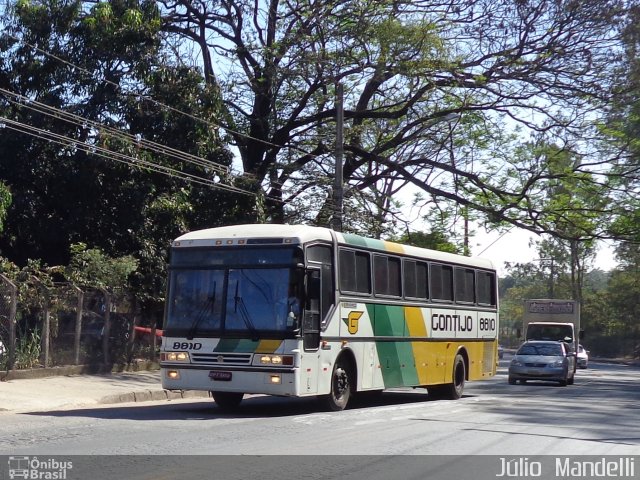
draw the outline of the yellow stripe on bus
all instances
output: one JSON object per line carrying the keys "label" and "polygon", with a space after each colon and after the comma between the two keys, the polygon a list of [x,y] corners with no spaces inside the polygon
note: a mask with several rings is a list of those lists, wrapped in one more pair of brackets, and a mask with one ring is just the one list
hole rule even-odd
{"label": "yellow stripe on bus", "polygon": [[404,251],[403,245],[396,243],[387,241],[383,241],[384,247],[386,251],[396,253],[402,254]]}
{"label": "yellow stripe on bus", "polygon": [[[418,379],[420,385],[424,385],[428,383],[429,379],[428,373],[433,371],[435,365],[430,351],[431,347],[425,341],[420,342],[411,342],[412,346],[415,368]],[[423,314],[421,309],[417,307],[404,307],[406,325],[408,330],[409,337],[421,337],[423,338],[428,336]]]}
{"label": "yellow stripe on bus", "polygon": [[412,337],[427,337],[428,333],[426,329],[426,324],[422,313],[422,309],[418,307],[405,307],[404,311],[405,313],[406,324],[408,329],[408,335]]}
{"label": "yellow stripe on bus", "polygon": [[254,353],[274,353],[278,349],[282,342],[282,340],[272,339],[262,339],[259,343]]}

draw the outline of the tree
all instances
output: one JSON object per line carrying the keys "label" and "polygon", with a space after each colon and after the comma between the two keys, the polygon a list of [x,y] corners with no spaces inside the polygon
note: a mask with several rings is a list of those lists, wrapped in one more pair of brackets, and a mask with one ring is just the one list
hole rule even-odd
{"label": "tree", "polygon": [[4,227],[4,222],[6,218],[7,212],[11,204],[12,198],[11,194],[8,188],[0,181],[0,231],[2,231]]}
{"label": "tree", "polygon": [[453,253],[460,253],[458,247],[450,241],[442,231],[435,230],[431,232],[412,232],[408,231],[404,234],[397,238],[397,242],[418,247]]}
{"label": "tree", "polygon": [[128,276],[137,269],[138,263],[136,259],[131,256],[126,256],[118,258],[109,258],[99,249],[88,249],[85,244],[76,244],[71,246],[71,259],[68,266],[64,271],[65,277],[75,285],[84,287],[117,289],[128,287]]}
{"label": "tree", "polygon": [[549,298],[563,298],[554,295],[554,273],[559,272],[565,267],[570,271],[570,291],[567,296],[581,303],[583,278],[589,263],[595,256],[596,251],[593,239],[588,238],[588,232],[595,231],[597,225],[605,223],[604,213],[610,200],[605,189],[595,179],[593,174],[585,173],[566,173],[575,171],[575,165],[581,164],[581,157],[568,145],[541,145],[534,149],[535,154],[540,156],[550,175],[550,179],[544,183],[546,194],[545,207],[550,213],[549,218],[553,223],[553,229],[557,234],[553,237],[537,242],[540,258],[551,263],[551,270]]}
{"label": "tree", "polygon": [[[620,285],[610,281],[610,277],[615,276],[616,272],[606,273],[599,270],[591,270],[584,275],[581,311],[581,328],[585,333],[584,341],[596,356],[618,356],[630,351],[624,340],[625,336],[629,337],[629,333],[625,333],[619,310],[615,303],[616,291]],[[517,330],[522,330],[524,300],[549,297],[549,268],[538,261],[525,264],[509,265],[508,275],[500,279],[500,311],[501,335],[514,345],[518,340],[515,334]],[[559,268],[554,278],[555,298],[569,298],[571,294],[570,276],[567,263],[564,269]],[[626,332],[633,332],[632,328]]]}
{"label": "tree", "polygon": [[637,167],[640,162],[640,8],[637,3],[631,3],[624,22],[622,41],[624,48],[623,62],[617,66],[615,74],[615,88],[618,93],[613,99],[606,120],[601,131],[607,142],[615,146],[619,156],[618,162],[620,175],[617,185],[618,196],[623,197],[626,208],[626,214],[615,218],[613,229],[621,233],[622,242],[640,242],[638,231],[640,224],[640,206],[636,194],[640,186],[640,178]]}
{"label": "tree", "polygon": [[22,266],[32,257],[50,265],[67,265],[72,244],[83,243],[113,257],[135,255],[139,262],[137,284],[150,299],[164,294],[164,272],[170,241],[186,230],[219,224],[246,204],[245,196],[216,187],[217,178],[224,176],[233,158],[221,141],[217,130],[202,121],[217,116],[217,95],[194,69],[166,62],[168,51],[161,45],[160,16],[154,1],[119,0],[85,4],[73,1],[58,2],[19,0],[7,16],[5,34],[1,37],[0,114],[4,129],[0,131],[0,176],[12,193],[14,200],[7,214],[5,234],[0,240],[1,253]]}
{"label": "tree", "polygon": [[[626,13],[617,1],[576,2],[572,1],[428,1],[371,0],[318,2],[253,2],[234,0],[213,4],[203,1],[161,1],[164,31],[195,46],[194,58],[201,59],[206,81],[219,89],[225,112],[219,121],[238,149],[243,165],[243,186],[264,196],[267,217],[274,222],[296,217],[300,210],[309,219],[329,201],[327,177],[332,173],[336,84],[345,85],[344,174],[349,198],[368,191],[388,191],[380,182],[394,181],[411,183],[424,191],[429,202],[451,201],[483,214],[487,222],[507,222],[533,231],[554,233],[556,212],[543,204],[545,180],[569,175],[584,184],[577,174],[597,170],[602,188],[613,188],[608,173],[622,174],[614,158],[594,149],[598,119],[612,98],[611,76],[621,51],[618,20]],[[518,128],[548,141],[559,138],[582,149],[582,162],[566,172],[551,174],[533,159],[521,157],[513,138]],[[580,238],[607,237],[619,235],[605,223],[581,234]],[[619,196],[605,210],[613,221],[625,213]],[[323,224],[326,215],[314,220]]]}

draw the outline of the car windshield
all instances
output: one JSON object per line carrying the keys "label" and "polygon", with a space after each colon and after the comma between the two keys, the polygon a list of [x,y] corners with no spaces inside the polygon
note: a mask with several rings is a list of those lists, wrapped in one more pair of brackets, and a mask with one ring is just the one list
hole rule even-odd
{"label": "car windshield", "polygon": [[573,333],[572,326],[565,325],[530,324],[527,328],[527,340],[545,340],[560,341],[573,342]]}
{"label": "car windshield", "polygon": [[542,345],[524,345],[518,350],[517,355],[528,355],[551,356],[560,356],[563,354],[561,345],[559,344],[556,345],[552,344],[546,344]]}

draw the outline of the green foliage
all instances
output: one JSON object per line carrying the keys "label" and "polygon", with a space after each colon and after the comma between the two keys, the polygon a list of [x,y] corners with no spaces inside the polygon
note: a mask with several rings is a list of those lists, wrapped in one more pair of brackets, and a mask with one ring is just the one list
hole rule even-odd
{"label": "green foliage", "polygon": [[129,254],[118,258],[110,258],[99,248],[88,249],[86,243],[71,244],[71,260],[65,271],[66,278],[77,286],[116,289],[126,287],[130,275],[138,269],[138,260]]}
{"label": "green foliage", "polygon": [[438,231],[433,231],[431,232],[408,232],[395,239],[396,242],[423,248],[458,254],[461,253],[459,248],[449,240],[444,232]]}
{"label": "green foliage", "polygon": [[[166,35],[199,50],[192,56],[201,60],[206,80],[216,84],[224,111],[220,118],[236,145],[252,190],[263,190],[268,221],[300,219],[321,225],[328,221],[331,200],[329,176],[333,170],[335,96],[337,83],[344,87],[344,174],[351,218],[367,218],[352,228],[378,237],[388,223],[399,225],[397,210],[380,199],[379,192],[392,196],[409,183],[420,189],[433,204],[457,207],[463,205],[489,223],[513,223],[544,231],[564,220],[567,207],[574,208],[570,196],[557,194],[557,202],[548,202],[545,193],[551,182],[565,178],[586,190],[594,179],[580,178],[585,171],[616,179],[617,173],[603,159],[608,152],[593,153],[594,121],[610,107],[612,66],[619,43],[618,17],[625,12],[619,2],[604,0],[595,4],[548,2],[533,15],[533,4],[473,1],[447,6],[437,2],[397,2],[390,0],[277,3],[266,16],[262,4],[233,0],[183,12],[181,7],[167,6],[164,12]],[[550,176],[541,151],[520,145],[530,134],[540,146],[555,142],[593,158],[587,168],[575,164]],[[585,238],[605,234],[609,222],[580,221],[571,219]],[[620,198],[607,210],[619,217],[622,203]],[[614,186],[608,177],[602,192],[609,196]]]}
{"label": "green foliage", "polygon": [[[243,221],[298,221],[322,223],[327,217],[335,135],[335,85],[345,86],[345,170],[347,227],[368,236],[389,237],[401,229],[399,189],[409,183],[422,190],[424,202],[450,215],[450,225],[462,217],[498,225],[515,224],[559,237],[561,242],[539,246],[557,259],[558,275],[540,271],[531,286],[518,277],[513,297],[548,293],[550,277],[558,295],[575,294],[593,247],[589,240],[599,236],[640,239],[640,201],[637,197],[638,107],[638,9],[619,10],[619,1],[548,3],[533,16],[527,3],[469,1],[448,9],[438,2],[398,2],[391,0],[277,3],[270,17],[261,2],[238,1],[161,5],[150,0],[62,1],[18,0],[2,24],[10,35],[0,38],[2,88],[131,134],[126,138],[107,130],[53,118],[29,108],[31,101],[0,102],[2,116],[73,138],[74,146],[64,147],[4,128],[0,130],[0,181],[11,187],[12,201],[0,187],[1,252],[18,265],[15,275],[34,276],[45,286],[58,271],[45,265],[69,265],[63,272],[79,284],[112,287],[130,280],[144,299],[157,302],[162,299],[168,248],[172,238],[187,230]],[[139,148],[142,138],[227,166],[232,166],[232,155],[222,142],[221,130],[238,150],[244,173],[232,183],[257,194],[256,198],[214,190],[82,152],[77,145],[107,147],[168,169],[204,178],[214,175],[208,167]],[[436,222],[429,232],[403,240],[449,251],[469,242]],[[617,30],[620,18],[626,24],[624,53]],[[627,54],[627,65],[619,73],[616,53]],[[614,115],[606,125],[598,123],[604,111]],[[600,143],[601,132],[608,133],[611,144]],[[612,78],[624,78],[626,85],[613,85]],[[517,314],[516,303],[508,311]]]}
{"label": "green foliage", "polygon": [[[92,129],[81,123],[63,122],[28,108],[31,103],[0,104],[1,115],[77,140],[78,144],[98,146],[156,164],[177,175],[170,177],[116,161],[116,155],[101,157],[0,128],[0,181],[11,186],[13,201],[7,210],[4,235],[0,239],[0,250],[13,262],[23,267],[32,259],[40,259],[43,265],[71,265],[71,244],[93,245],[96,250],[87,250],[81,259],[94,265],[97,285],[122,284],[127,268],[117,274],[112,264],[108,273],[97,267],[106,257],[118,259],[133,255],[138,263],[132,280],[140,297],[160,299],[163,295],[170,241],[184,231],[228,222],[227,218],[245,210],[237,196],[180,180],[181,173],[210,179],[213,174],[207,166],[191,162],[185,154],[179,158],[140,148],[139,139],[160,144],[228,167],[233,159],[221,142],[218,131],[207,122],[217,117],[220,105],[216,88],[207,84],[196,69],[182,66],[184,62],[170,62],[161,42],[161,18],[157,3],[149,0],[113,0],[87,4],[75,1],[47,2],[20,0],[7,20],[7,31],[16,37],[3,37],[0,43],[3,65],[0,75],[3,88],[24,95],[44,103],[106,126]],[[74,280],[90,285],[89,273],[69,271]],[[0,185],[0,220],[6,197]],[[30,45],[42,46],[43,53]]]}
{"label": "green foliage", "polygon": [[7,210],[11,204],[12,198],[11,194],[8,188],[0,181],[0,233],[3,229],[4,225],[4,221],[7,215]]}
{"label": "green foliage", "polygon": [[[582,342],[591,351],[593,356],[614,357],[626,357],[637,356],[640,345],[640,312],[637,299],[640,295],[640,264],[633,265],[627,264],[607,273],[597,270],[591,270],[585,274],[582,281],[581,328],[586,333]],[[500,280],[500,311],[501,335],[504,343],[514,346],[518,343],[515,332],[522,327],[523,305],[525,299],[540,298],[550,298],[550,267],[535,263],[513,265],[509,267],[509,275]],[[570,266],[559,261],[555,265],[555,271],[553,279],[553,298],[570,298],[571,292]]]}
{"label": "green foliage", "polygon": [[24,332],[17,336],[16,348],[15,355],[14,368],[19,369],[28,369],[39,365],[39,361],[41,352],[41,333],[37,328],[29,332]]}

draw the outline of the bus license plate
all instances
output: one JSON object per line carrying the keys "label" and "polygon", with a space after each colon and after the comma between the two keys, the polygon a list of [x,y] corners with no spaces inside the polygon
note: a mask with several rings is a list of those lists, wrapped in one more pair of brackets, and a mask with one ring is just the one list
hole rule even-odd
{"label": "bus license plate", "polygon": [[230,381],[232,378],[232,372],[224,371],[210,371],[209,374],[209,378],[215,381]]}

